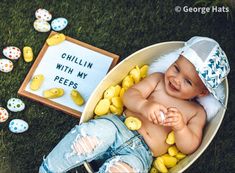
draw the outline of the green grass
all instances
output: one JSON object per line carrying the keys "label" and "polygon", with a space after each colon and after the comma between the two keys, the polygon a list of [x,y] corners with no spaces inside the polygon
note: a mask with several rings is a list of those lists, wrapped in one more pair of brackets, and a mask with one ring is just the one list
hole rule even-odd
{"label": "green grass", "polygon": [[[33,23],[35,19],[35,11],[39,8],[44,8],[51,12],[54,18],[59,17],[64,17],[68,19],[69,24],[63,33],[69,36],[119,55],[122,60],[129,55],[134,52],[149,45],[165,41],[178,40],[187,40],[191,37],[197,35],[212,37],[217,40],[225,51],[230,60],[231,72],[229,76],[230,92],[230,97],[227,111],[223,122],[215,138],[208,148],[203,154],[186,172],[192,173],[193,172],[231,172],[235,169],[234,144],[235,134],[234,111],[232,107],[234,104],[235,96],[234,92],[235,86],[234,61],[235,49],[235,26],[234,22],[223,13],[218,13],[211,15],[204,15],[196,13],[176,13],[173,8],[177,5],[181,6],[188,5],[193,5],[195,1],[185,1],[181,0],[177,2],[170,0],[165,2],[158,0],[129,0],[125,1],[117,0],[104,0],[94,1],[88,0],[34,1],[18,0],[14,1],[6,0],[1,0],[0,5],[0,49],[13,45],[21,49],[27,45],[31,46],[36,57],[49,34],[36,32],[33,27]],[[37,172],[38,168],[41,163],[43,155],[47,155],[49,152],[58,142],[78,121],[78,120],[61,112],[45,106],[37,102],[18,96],[17,92],[20,86],[33,63],[25,63],[22,58],[14,62],[14,70],[8,74],[0,72],[0,105],[6,108],[7,101],[12,97],[17,97],[22,99],[26,105],[26,109],[18,113],[10,113],[10,117],[7,122],[0,124],[0,173],[30,173]],[[14,118],[21,118],[28,122],[30,127],[28,131],[22,134],[13,134],[8,129],[8,122]],[[80,172],[85,172],[83,167],[76,169]],[[0,58],[4,57],[0,51]]]}

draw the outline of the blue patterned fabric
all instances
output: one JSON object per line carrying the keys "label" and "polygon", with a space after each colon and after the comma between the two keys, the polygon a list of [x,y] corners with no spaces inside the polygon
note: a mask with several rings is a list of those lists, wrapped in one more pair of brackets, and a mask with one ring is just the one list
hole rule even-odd
{"label": "blue patterned fabric", "polygon": [[201,37],[195,36],[197,37],[193,37],[188,41],[186,43],[181,54],[182,55],[186,58],[194,65],[199,76],[205,85],[208,89],[214,96],[215,98],[223,104],[222,100],[219,96],[216,90],[221,83],[222,85],[222,83],[228,74],[230,70],[229,62],[225,53],[221,48],[218,43],[214,40],[206,37]]}

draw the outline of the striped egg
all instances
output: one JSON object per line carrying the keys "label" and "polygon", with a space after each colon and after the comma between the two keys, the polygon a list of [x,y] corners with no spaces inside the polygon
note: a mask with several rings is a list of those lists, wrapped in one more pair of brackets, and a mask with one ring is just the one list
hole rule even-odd
{"label": "striped egg", "polygon": [[55,19],[51,22],[51,26],[54,31],[60,31],[64,29],[67,25],[68,24],[68,20],[65,18],[59,17],[61,18],[57,18]]}
{"label": "striped egg", "polygon": [[35,20],[33,25],[34,25],[35,30],[39,32],[46,32],[50,31],[51,28],[49,23],[45,21],[37,19],[38,20]]}
{"label": "striped egg", "polygon": [[0,71],[7,73],[11,71],[12,71],[13,67],[13,64],[10,60],[6,59],[0,59]]}

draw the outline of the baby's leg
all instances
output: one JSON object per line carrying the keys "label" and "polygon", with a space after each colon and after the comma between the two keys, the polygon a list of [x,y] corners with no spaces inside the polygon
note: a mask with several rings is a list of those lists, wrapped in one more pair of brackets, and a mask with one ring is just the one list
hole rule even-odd
{"label": "baby's leg", "polygon": [[76,126],[64,137],[44,160],[39,170],[40,173],[60,173],[65,172],[69,170],[82,164],[85,160],[90,161],[94,159],[99,156],[103,155],[106,150],[111,146],[115,139],[115,135],[117,131],[116,126],[111,122],[107,120],[103,119],[98,119],[96,120],[92,120],[87,123],[85,123]]}
{"label": "baby's leg", "polygon": [[147,173],[149,171],[144,169],[143,164],[139,158],[134,155],[128,154],[129,155],[125,155],[115,156],[107,160],[100,168],[98,172],[99,173],[142,173],[146,172]]}

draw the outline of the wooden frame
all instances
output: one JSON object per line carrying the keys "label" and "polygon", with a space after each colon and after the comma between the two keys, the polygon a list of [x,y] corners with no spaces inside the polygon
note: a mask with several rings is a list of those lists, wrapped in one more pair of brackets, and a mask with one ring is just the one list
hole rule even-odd
{"label": "wooden frame", "polygon": [[[26,91],[26,87],[30,81],[33,75],[39,64],[43,58],[49,46],[48,46],[46,42],[45,42],[38,56],[27,75],[18,91],[18,94],[25,97],[29,98],[42,103],[46,105],[62,111],[76,117],[80,117],[81,113],[80,111],[76,110],[58,103],[54,102],[53,100],[47,99],[43,97],[37,95]],[[70,37],[66,36],[66,40],[68,41],[76,44],[83,47],[94,51],[107,56],[113,58],[113,59],[108,71],[114,67],[117,63],[119,58],[119,56],[109,52],[93,46],[83,42],[77,40]],[[49,36],[49,37],[57,33],[53,31],[52,31]]]}

